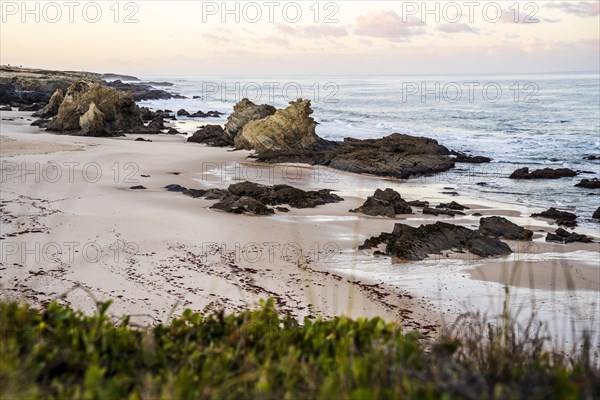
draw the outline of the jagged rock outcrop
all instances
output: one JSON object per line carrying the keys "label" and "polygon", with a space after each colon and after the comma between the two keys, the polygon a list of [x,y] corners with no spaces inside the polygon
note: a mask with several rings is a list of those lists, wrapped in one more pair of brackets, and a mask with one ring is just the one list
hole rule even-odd
{"label": "jagged rock outcrop", "polygon": [[592,178],[594,179],[582,179],[579,183],[575,184],[575,187],[580,187],[590,189],[600,189],[600,181],[596,178]]}
{"label": "jagged rock outcrop", "polygon": [[573,177],[577,176],[577,172],[572,170],[568,168],[561,168],[557,169],[547,168],[535,170],[530,172],[528,167],[524,167],[516,170],[508,177],[511,179],[557,179],[565,177]]}
{"label": "jagged rock outcrop", "polygon": [[56,116],[58,113],[59,108],[65,98],[61,89],[57,89],[54,93],[45,107],[33,113],[32,116],[44,119],[50,118]]}
{"label": "jagged rock outcrop", "polygon": [[599,206],[593,214],[592,217],[594,219],[600,220],[600,207]]}
{"label": "jagged rock outcrop", "polygon": [[237,135],[241,132],[248,122],[256,120],[260,120],[273,114],[276,112],[276,108],[270,105],[265,104],[261,105],[257,105],[246,98],[244,98],[235,105],[233,109],[233,113],[227,118],[227,122],[224,128],[224,130],[227,140],[233,141]]}
{"label": "jagged rock outcrop", "polygon": [[233,141],[228,138],[224,133],[223,128],[219,125],[206,125],[199,130],[195,132],[192,136],[187,139],[188,142],[200,143],[215,147],[228,147],[233,145]]}
{"label": "jagged rock outcrop", "polygon": [[389,176],[402,179],[441,172],[452,168],[456,165],[450,156],[450,151],[433,139],[395,133],[380,139],[369,139],[363,140],[347,138],[342,142],[331,142],[322,140],[316,147],[297,151],[263,151],[256,156],[259,161],[271,163],[286,162],[294,162],[321,165],[325,165],[332,168],[355,173]]}
{"label": "jagged rock outcrop", "polygon": [[248,122],[244,127],[241,133],[236,136],[234,140],[235,147],[239,149],[254,150],[258,152],[267,151],[286,151],[303,150],[315,147],[322,139],[317,136],[315,132],[316,125],[314,119],[310,116],[313,112],[310,106],[310,100],[305,100],[299,99],[289,103],[288,107],[278,110],[272,115],[262,119]]}
{"label": "jagged rock outcrop", "polygon": [[593,243],[593,239],[583,234],[579,234],[575,232],[569,232],[562,228],[558,228],[554,233],[547,233],[545,240],[548,242],[558,242],[567,244],[576,242],[585,243]]}
{"label": "jagged rock outcrop", "polygon": [[[125,132],[134,131],[138,128],[143,126],[137,106],[131,94],[120,92],[114,89],[106,87],[94,81],[81,80],[74,83],[68,88],[57,114],[49,125],[48,130],[73,135],[108,136],[117,136]],[[99,127],[100,121],[103,121],[103,128]]]}
{"label": "jagged rock outcrop", "polygon": [[431,255],[440,254],[444,251],[462,251],[467,250],[476,255],[482,257],[499,256],[511,254],[512,252],[509,246],[498,239],[486,236],[479,232],[461,226],[440,222],[428,225],[422,225],[417,228],[399,223],[395,224],[393,233],[383,233],[379,236],[368,239],[360,248],[365,249],[376,247],[381,244],[386,244],[385,254],[405,260],[411,260],[415,261],[422,260]]}
{"label": "jagged rock outcrop", "polygon": [[541,217],[555,220],[558,225],[562,225],[570,227],[573,227],[577,225],[576,219],[577,219],[576,214],[564,211],[560,211],[553,207],[552,207],[547,210],[540,213],[535,213],[530,216],[535,217]]}
{"label": "jagged rock outcrop", "polygon": [[349,212],[358,212],[373,216],[383,216],[391,218],[394,218],[396,214],[412,214],[412,209],[406,201],[402,199],[399,193],[390,188],[386,188],[385,190],[377,189],[373,196],[368,197],[364,204],[360,207]]}
{"label": "jagged rock outcrop", "polygon": [[491,217],[485,217],[480,219],[479,232],[487,236],[496,237],[500,237],[511,240],[531,240],[533,235],[532,231],[515,224],[504,217],[493,216]]}
{"label": "jagged rock outcrop", "polygon": [[268,186],[246,181],[230,185],[227,190],[214,188],[209,190],[195,189],[188,189],[178,185],[168,185],[164,187],[169,191],[181,192],[195,198],[201,198],[220,201],[210,207],[232,213],[248,213],[260,215],[270,215],[275,211],[267,206],[277,206],[285,204],[295,208],[313,208],[320,205],[339,202],[344,200],[327,189],[323,189],[316,191],[306,191],[287,185]]}

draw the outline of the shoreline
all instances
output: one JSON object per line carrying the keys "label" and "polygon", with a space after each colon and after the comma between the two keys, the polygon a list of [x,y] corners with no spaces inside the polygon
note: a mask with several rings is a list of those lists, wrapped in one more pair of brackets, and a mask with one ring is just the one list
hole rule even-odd
{"label": "shoreline", "polygon": [[[424,222],[444,221],[466,226],[476,224],[479,218],[471,216],[444,218],[418,214],[391,219],[347,213],[383,184],[396,189],[408,200],[457,201],[472,207],[469,213],[478,212],[484,215],[505,215],[518,224],[534,230],[534,242],[537,253],[568,255],[577,251],[600,252],[597,233],[579,226],[575,231],[594,236],[596,244],[546,244],[540,230],[553,231],[557,226],[523,215],[519,204],[508,208],[464,196],[452,197],[438,193],[444,184],[427,184],[334,171],[337,181],[325,182],[328,170],[309,166],[294,167],[293,171],[307,171],[291,183],[276,176],[264,184],[286,183],[299,188],[331,188],[347,200],[341,203],[324,205],[314,209],[292,209],[290,213],[266,217],[228,214],[206,208],[213,202],[166,192],[162,187],[173,183],[188,187],[226,187],[236,177],[228,167],[242,165],[250,172],[286,166],[256,164],[246,159],[249,152],[212,148],[185,142],[183,137],[135,134],[113,139],[51,135],[21,124],[27,121],[26,113],[15,112],[15,121],[2,121],[2,140],[24,140],[23,152],[37,144],[50,147],[47,154],[19,154],[13,147],[12,156],[2,153],[4,160],[19,163],[78,163],[74,170],[77,177],[90,162],[100,165],[105,175],[96,182],[60,180],[56,183],[27,181],[26,185],[7,182],[2,189],[2,210],[15,216],[16,224],[2,221],[3,229],[17,225],[13,232],[31,231],[13,237],[28,249],[37,242],[42,248],[51,241],[39,238],[39,230],[62,242],[99,243],[108,249],[120,241],[137,244],[139,252],[129,255],[127,247],[118,251],[120,260],[111,267],[114,254],[106,253],[92,267],[76,254],[74,263],[59,262],[51,271],[38,262],[3,267],[3,291],[10,289],[30,301],[42,303],[79,282],[114,300],[113,311],[132,314],[149,314],[158,319],[165,318],[177,303],[176,313],[189,306],[196,310],[224,307],[232,311],[255,303],[259,297],[274,297],[282,310],[298,317],[319,315],[325,317],[343,314],[353,317],[381,317],[387,320],[404,321],[406,326],[431,334],[443,318],[451,318],[454,313],[436,312],[432,299],[410,289],[383,283],[379,278],[369,279],[354,271],[344,272],[326,267],[332,252],[351,253],[350,259],[364,239],[391,230],[395,221],[417,226]],[[306,265],[284,253],[260,265],[242,252],[235,255],[236,244],[243,249],[250,243],[272,243],[261,248],[265,255],[277,246],[297,245],[313,259]],[[471,280],[504,283],[495,262],[477,267],[471,266]],[[226,243],[227,250],[234,250],[234,259],[224,251],[208,262],[204,262],[207,245]],[[125,167],[133,162],[137,182],[149,188],[141,191],[130,190],[126,179],[134,170]],[[71,293],[66,300],[90,310],[89,299],[80,293]],[[600,291],[598,280],[590,284],[590,267],[584,265],[586,287]],[[206,173],[205,165],[227,165],[219,174]],[[550,289],[546,278],[540,278],[534,287],[538,290]],[[40,215],[19,215],[30,208],[38,210]],[[133,142],[136,137],[150,138],[154,143]],[[553,289],[568,287],[564,280]],[[12,200],[21,202],[19,207],[5,202]],[[28,261],[21,250],[16,256]],[[576,269],[581,262],[571,257]],[[169,240],[164,239],[162,232],[169,232]],[[522,254],[535,254],[525,248]]]}

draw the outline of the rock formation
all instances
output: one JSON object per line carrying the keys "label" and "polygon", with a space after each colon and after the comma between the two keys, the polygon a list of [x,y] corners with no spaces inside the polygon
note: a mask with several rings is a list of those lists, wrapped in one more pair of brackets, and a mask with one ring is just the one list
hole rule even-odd
{"label": "rock formation", "polygon": [[558,242],[567,244],[576,242],[585,243],[593,243],[593,239],[585,235],[573,232],[569,232],[562,228],[558,228],[554,233],[547,233],[545,240],[548,242]]}
{"label": "rock formation", "polygon": [[592,217],[594,219],[600,220],[600,207],[599,206],[593,214]]}
{"label": "rock formation", "polygon": [[233,109],[233,113],[228,117],[224,130],[227,140],[233,141],[237,135],[241,132],[248,122],[256,120],[260,120],[274,114],[276,111],[275,107],[266,104],[260,105],[255,104],[246,98],[244,98],[235,105]]}
{"label": "rock formation", "polygon": [[596,178],[592,179],[583,179],[578,183],[574,186],[576,187],[580,187],[590,189],[600,189],[600,181]]}
{"label": "rock formation", "polygon": [[490,217],[481,218],[480,221],[479,232],[487,236],[496,237],[500,237],[511,240],[531,240],[533,235],[532,231],[524,228],[515,224],[503,217],[492,216]]}
{"label": "rock formation", "polygon": [[479,232],[461,226],[440,222],[428,225],[422,225],[417,228],[408,225],[396,223],[392,233],[383,233],[379,236],[368,239],[361,248],[365,249],[376,247],[381,244],[386,244],[386,254],[405,260],[411,260],[415,261],[422,260],[433,254],[439,254],[443,251],[462,251],[467,250],[476,255],[484,257],[507,255],[512,253],[510,247],[498,239],[486,236]]}
{"label": "rock formation", "polygon": [[567,168],[554,169],[548,168],[540,169],[530,172],[529,168],[526,167],[515,170],[509,177],[511,179],[557,179],[565,177],[573,177],[577,175],[577,172]]}
{"label": "rock formation", "polygon": [[223,128],[219,125],[206,125],[199,130],[195,132],[192,136],[187,139],[188,142],[201,143],[211,146],[218,147],[227,147],[233,145],[233,141],[226,136],[225,136]]}
{"label": "rock formation", "polygon": [[288,107],[278,110],[272,115],[259,120],[254,120],[247,123],[240,134],[235,137],[234,144],[237,149],[255,150],[259,153],[263,151],[293,151],[304,150],[315,147],[322,139],[317,136],[315,132],[316,123],[310,115],[314,112],[310,107],[310,101],[299,99],[289,103]]}
{"label": "rock formation", "polygon": [[33,113],[32,116],[44,119],[50,118],[56,116],[58,113],[59,108],[62,103],[64,99],[63,93],[61,89],[57,89],[54,93],[45,107]]}
{"label": "rock formation", "polygon": [[576,214],[564,211],[560,211],[553,207],[547,210],[540,213],[535,213],[530,216],[535,217],[540,217],[552,219],[559,225],[565,225],[563,226],[573,227],[577,225],[576,221],[577,217]]}
{"label": "rock formation", "polygon": [[364,204],[360,207],[349,212],[360,212],[372,216],[383,216],[391,218],[394,218],[396,214],[412,214],[412,209],[406,201],[402,199],[399,193],[390,188],[383,190],[377,189],[373,196],[368,197]]}
{"label": "rock formation", "polygon": [[143,127],[139,112],[131,94],[123,93],[92,81],[81,80],[72,84],[68,89],[60,106],[58,112],[49,125],[48,130],[75,135],[104,136],[117,136],[123,132],[134,131],[139,127]]}

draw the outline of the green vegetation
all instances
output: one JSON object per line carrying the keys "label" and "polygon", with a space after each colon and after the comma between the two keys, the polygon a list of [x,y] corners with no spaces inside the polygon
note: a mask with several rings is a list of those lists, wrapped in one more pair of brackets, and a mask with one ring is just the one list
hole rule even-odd
{"label": "green vegetation", "polygon": [[457,324],[462,327],[431,343],[423,343],[416,333],[402,334],[399,325],[384,323],[381,319],[353,320],[343,317],[327,321],[305,321],[301,326],[293,319],[279,315],[270,300],[258,310],[231,315],[220,314],[200,315],[188,310],[169,324],[140,329],[133,327],[128,318],[113,323],[107,312],[110,303],[99,303],[97,315],[89,316],[54,303],[40,311],[14,303],[0,302],[1,339],[0,360],[0,398],[67,398],[148,399],[152,398],[269,399],[325,398],[336,399],[431,399],[435,398],[506,399],[521,398],[544,399],[588,399],[600,397],[600,374],[597,366],[591,366],[589,344],[568,358],[544,351],[545,340],[538,331],[518,332],[510,322],[499,328],[489,324]]}

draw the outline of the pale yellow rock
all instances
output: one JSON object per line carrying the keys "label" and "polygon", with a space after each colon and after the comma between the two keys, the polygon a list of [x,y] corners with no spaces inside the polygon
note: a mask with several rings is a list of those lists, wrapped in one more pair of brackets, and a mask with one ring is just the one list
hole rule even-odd
{"label": "pale yellow rock", "polygon": [[310,115],[313,111],[310,107],[310,100],[297,99],[299,100],[290,102],[288,107],[276,111],[274,115],[269,116],[263,119],[248,122],[243,129],[242,133],[235,138],[235,147],[239,149],[255,150],[259,152],[268,150],[279,151],[304,150],[318,143],[320,139],[315,132],[316,125],[314,120]]}
{"label": "pale yellow rock", "polygon": [[94,102],[91,102],[88,109],[79,119],[79,124],[81,131],[83,135],[87,135],[90,133],[97,133],[105,131],[105,114],[98,108]]}

